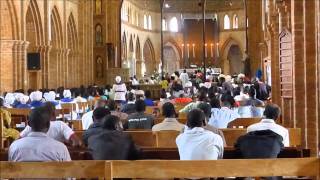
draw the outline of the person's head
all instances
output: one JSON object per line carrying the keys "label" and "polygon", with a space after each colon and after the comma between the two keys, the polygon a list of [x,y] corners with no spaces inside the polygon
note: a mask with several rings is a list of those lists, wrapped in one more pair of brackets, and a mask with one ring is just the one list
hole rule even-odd
{"label": "person's head", "polygon": [[107,105],[107,104],[106,100],[102,99],[100,99],[96,102],[95,107],[96,108],[101,107],[105,108]]}
{"label": "person's head", "polygon": [[55,120],[56,119],[56,115],[55,111],[56,111],[55,105],[51,102],[45,102],[43,105],[43,107],[47,108],[47,109],[49,112],[51,116],[51,120]]}
{"label": "person's head", "polygon": [[50,112],[47,107],[42,106],[37,108],[36,108],[32,110],[29,116],[29,119],[28,124],[31,128],[33,132],[40,132],[47,133],[47,132],[49,129],[50,125],[50,121],[52,117],[50,113]]}
{"label": "person's head", "polygon": [[281,111],[278,105],[274,104],[270,104],[266,105],[264,113],[264,116],[269,119],[277,120],[281,113]]}
{"label": "person's head", "polygon": [[197,101],[206,101],[207,99],[207,93],[204,91],[199,91],[197,99],[199,100]]}
{"label": "person's head", "polygon": [[122,125],[120,120],[119,117],[112,115],[108,115],[104,117],[104,121],[102,127],[103,129],[110,130],[120,130],[122,129]]}
{"label": "person's head", "polygon": [[205,115],[203,111],[199,109],[194,109],[190,111],[187,116],[187,124],[188,128],[193,129],[191,128],[197,127],[201,127],[205,124],[202,123],[205,122]]}
{"label": "person's head", "polygon": [[35,91],[31,93],[30,96],[30,100],[33,101],[41,101],[42,97],[42,92],[38,91]]}
{"label": "person's head", "polygon": [[102,107],[100,107],[96,108],[93,112],[93,121],[96,122],[101,122],[105,116],[109,115],[110,114],[110,110],[106,108]]}
{"label": "person's head", "polygon": [[139,112],[144,112],[146,108],[145,102],[143,100],[139,99],[138,100],[137,99],[135,103],[136,107],[136,111]]}
{"label": "person's head", "polygon": [[222,95],[221,98],[222,105],[230,108],[234,106],[235,102],[234,98],[230,95],[230,94],[226,93]]}
{"label": "person's head", "polygon": [[186,73],[187,72],[185,68],[183,71],[183,73]]}
{"label": "person's head", "polygon": [[211,116],[211,105],[207,103],[200,103],[198,106],[198,108],[202,110],[203,111],[206,118],[205,124],[205,126],[207,122]]}
{"label": "person's head", "polygon": [[255,98],[256,92],[255,88],[252,86],[251,86],[249,90],[249,93],[248,93],[251,98]]}
{"label": "person's head", "polygon": [[117,110],[117,105],[115,101],[110,99],[110,101],[109,99],[107,105],[110,111],[114,111]]}
{"label": "person's head", "polygon": [[128,94],[128,101],[132,101],[131,102],[135,100],[135,96],[134,93],[130,92]]}
{"label": "person's head", "polygon": [[212,108],[219,108],[220,109],[221,108],[220,101],[218,98],[213,98],[211,99],[210,100],[210,104]]}
{"label": "person's head", "polygon": [[118,84],[121,83],[121,77],[120,76],[116,76],[115,80],[117,84],[118,82]]}
{"label": "person's head", "polygon": [[168,102],[164,104],[163,104],[162,108],[163,114],[164,117],[168,118],[172,117],[176,117],[176,113],[175,108],[173,104],[169,102]]}
{"label": "person's head", "polygon": [[146,90],[145,92],[145,96],[148,100],[149,99],[151,98],[151,94],[150,90]]}

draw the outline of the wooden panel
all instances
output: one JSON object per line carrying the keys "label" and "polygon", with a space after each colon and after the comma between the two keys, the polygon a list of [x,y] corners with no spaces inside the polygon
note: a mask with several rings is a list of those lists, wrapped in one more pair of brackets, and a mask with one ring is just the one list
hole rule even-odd
{"label": "wooden panel", "polygon": [[291,147],[300,146],[302,142],[301,135],[301,129],[299,128],[288,128],[289,133],[289,137],[290,145]]}
{"label": "wooden panel", "polygon": [[261,118],[238,118],[228,123],[228,128],[246,128],[251,125],[257,123],[261,121]]}
{"label": "wooden panel", "polygon": [[107,83],[111,85],[115,83],[115,77],[117,76],[121,76],[122,82],[129,82],[129,69],[127,68],[108,68],[106,75],[107,75]]}
{"label": "wooden panel", "polygon": [[254,177],[277,176],[317,176],[319,172],[319,160],[316,158],[299,158],[295,159],[269,159],[261,160],[263,159],[247,160],[229,160],[207,161],[130,161],[112,161],[112,176],[115,178],[183,178],[222,177]]}
{"label": "wooden panel", "polygon": [[177,147],[176,142],[176,137],[181,133],[178,131],[158,131],[160,132],[156,132],[156,141],[157,147],[166,148],[172,148]]}
{"label": "wooden panel", "polygon": [[0,167],[1,171],[0,176],[2,178],[65,178],[69,177],[82,178],[87,178],[110,177],[110,163],[103,161],[73,161],[69,162],[18,162],[20,163],[14,162],[0,162]]}
{"label": "wooden panel", "polygon": [[151,131],[124,131],[125,133],[130,134],[132,138],[136,145],[146,147],[155,147],[156,145],[156,139],[155,134]]}
{"label": "wooden panel", "polygon": [[281,96],[284,97],[288,98],[293,96],[293,81],[292,77],[293,73],[293,69],[292,46],[291,34],[288,30],[284,30],[280,33],[279,38],[279,60],[280,72]]}

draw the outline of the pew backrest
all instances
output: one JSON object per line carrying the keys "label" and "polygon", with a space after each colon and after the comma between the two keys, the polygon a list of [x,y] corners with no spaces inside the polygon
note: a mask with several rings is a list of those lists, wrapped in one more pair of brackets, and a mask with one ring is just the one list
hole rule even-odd
{"label": "pew backrest", "polygon": [[228,123],[228,128],[246,128],[251,125],[256,123],[260,122],[262,118],[238,118]]}
{"label": "pew backrest", "polygon": [[109,180],[116,178],[149,179],[162,179],[185,178],[225,177],[257,177],[280,176],[300,176],[319,177],[319,158],[292,158],[290,159],[243,159],[221,160],[186,161],[172,160],[154,160],[132,161],[82,161],[60,162],[0,162],[1,173],[0,178],[4,178],[8,179],[15,178],[66,178],[70,177],[79,178],[103,178]]}
{"label": "pew backrest", "polygon": [[129,134],[132,138],[136,145],[146,147],[156,147],[156,139],[155,134],[151,131],[124,131],[125,133]]}
{"label": "pew backrest", "polygon": [[156,145],[157,147],[166,148],[173,148],[177,147],[176,142],[176,137],[181,133],[178,131],[157,131],[159,132],[154,132],[156,136]]}

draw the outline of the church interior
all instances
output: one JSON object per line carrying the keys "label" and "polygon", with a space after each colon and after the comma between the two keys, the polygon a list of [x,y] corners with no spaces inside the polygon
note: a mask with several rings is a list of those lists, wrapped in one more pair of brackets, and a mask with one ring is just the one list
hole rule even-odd
{"label": "church interior", "polygon": [[[67,177],[97,178],[98,174],[105,178],[151,178],[164,179],[202,177],[266,177],[277,176],[320,177],[320,148],[320,0],[314,0],[0,0],[0,98],[3,102],[3,108],[0,102],[0,179],[14,178]],[[68,170],[59,174],[59,166],[38,163],[32,167],[25,164],[8,164],[16,158],[10,155],[15,142],[22,140],[21,126],[31,126],[37,108],[32,107],[33,92],[41,92],[41,104],[48,100],[45,95],[54,92],[53,101],[57,101],[60,108],[55,106],[61,120],[70,127],[77,138],[70,138],[70,145],[81,140],[89,129],[85,129],[83,120],[86,113],[91,112],[90,117],[95,124],[94,112],[102,98],[111,113],[122,121],[122,107],[130,102],[130,91],[135,95],[135,106],[140,98],[138,91],[144,96],[145,110],[154,116],[154,125],[162,121],[166,103],[161,103],[170,94],[170,100],[176,111],[176,117],[188,130],[193,110],[182,113],[190,104],[201,102],[201,88],[210,83],[206,91],[209,100],[211,89],[223,108],[225,95],[230,87],[225,84],[230,76],[231,95],[238,107],[231,105],[231,109],[240,109],[242,101],[238,101],[234,93],[238,87],[241,96],[246,90],[245,79],[249,79],[247,84],[250,98],[251,87],[258,86],[254,91],[257,97],[258,91],[268,90],[268,97],[260,99],[263,105],[250,104],[250,107],[262,108],[261,116],[242,117],[240,113],[239,119],[244,119],[238,128],[222,127],[217,127],[224,135],[224,159],[238,159],[234,149],[239,137],[249,133],[249,125],[264,121],[271,106],[276,105],[281,112],[274,120],[289,132],[290,146],[283,145],[280,155],[269,162],[249,160],[224,162],[199,161],[208,159],[183,159],[185,152],[178,143],[179,137],[188,131],[183,129],[179,135],[175,132],[171,144],[167,141],[172,135],[158,133],[139,129],[130,131],[131,114],[126,114],[127,132],[136,144],[141,146],[141,162],[85,161],[92,150],[81,143],[81,147],[67,146],[72,160],[81,160],[72,167],[67,164],[60,164]],[[198,92],[190,96],[190,103],[173,103],[174,99],[187,97],[187,88]],[[69,101],[62,103],[63,99],[71,98],[75,100],[84,91],[88,96],[81,96],[85,101],[67,105]],[[13,107],[16,100],[23,102],[25,95],[29,110]],[[11,128],[21,132],[17,136],[17,140],[6,137],[6,132]],[[213,100],[206,103],[211,105],[209,125],[214,115]],[[225,167],[225,171],[210,172],[209,165],[216,168]],[[180,158],[182,160],[197,160],[193,166],[191,162],[169,162]],[[148,106],[146,100],[150,92],[154,105]],[[16,99],[6,106],[8,93]],[[174,83],[181,83],[181,91],[175,90]],[[6,114],[7,110],[10,115],[10,122],[6,125]],[[245,171],[246,162],[253,162],[247,167],[253,170]],[[37,172],[35,167],[47,169],[43,172]],[[121,168],[132,169],[125,173],[120,171]],[[124,93],[124,99],[118,99],[119,93]],[[84,168],[83,172],[78,172],[73,168]],[[183,80],[182,73],[187,74],[187,81]],[[109,100],[116,102],[115,110]],[[174,171],[166,169],[166,162]],[[23,174],[17,172],[24,166]],[[94,154],[93,160],[110,160],[108,159],[96,159]],[[154,172],[157,168],[164,174]],[[160,159],[162,161],[142,161]],[[95,171],[86,171],[96,167]],[[64,119],[70,115],[71,119]],[[122,90],[121,83],[125,86]],[[140,170],[146,168],[145,172]]]}

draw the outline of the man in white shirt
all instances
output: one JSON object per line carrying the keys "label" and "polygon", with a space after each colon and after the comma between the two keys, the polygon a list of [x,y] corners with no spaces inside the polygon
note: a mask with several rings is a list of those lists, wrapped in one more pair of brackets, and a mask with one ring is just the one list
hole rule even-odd
{"label": "man in white shirt", "polygon": [[[51,116],[50,126],[48,131],[46,133],[47,136],[63,143],[66,142],[71,142],[73,146],[81,146],[82,143],[81,142],[72,129],[65,123],[61,121],[56,121],[55,112],[55,108],[54,104],[50,103],[51,102],[46,102],[43,107],[46,108],[46,109]],[[20,138],[28,137],[28,135],[32,133],[32,128],[28,125],[20,134]]]}
{"label": "man in white shirt", "polygon": [[202,110],[198,109],[194,109],[190,111],[187,117],[187,126],[185,129],[185,131],[176,138],[176,142],[180,156],[180,160],[215,160],[219,159],[223,157],[224,144],[222,138],[218,135],[214,133],[203,128],[204,124],[203,123],[205,120],[205,116]]}
{"label": "man in white shirt", "polygon": [[70,155],[67,148],[64,144],[49,137],[45,134],[49,131],[51,115],[45,107],[34,108],[30,114],[29,119],[29,124],[31,128],[31,133],[28,134],[27,137],[14,141],[11,145],[9,149],[9,161],[15,161],[19,162],[28,161],[28,162],[33,161],[71,161]]}
{"label": "man in white shirt", "polygon": [[152,131],[160,131],[169,130],[180,131],[184,128],[184,124],[179,123],[176,118],[177,113],[176,115],[175,109],[173,104],[169,102],[166,102],[162,107],[163,114],[165,118],[161,123],[157,124],[152,127]]}
{"label": "man in white shirt", "polygon": [[232,96],[227,94],[223,94],[221,98],[222,106],[219,110],[219,108],[212,108],[212,114],[210,119],[209,120],[208,124],[217,128],[227,128],[228,123],[238,118],[240,118],[240,116],[236,110],[232,109],[233,103],[234,105],[234,100]]}
{"label": "man in white shirt", "polygon": [[287,129],[280,125],[276,124],[275,120],[276,121],[279,117],[281,112],[280,113],[280,108],[275,104],[268,104],[265,108],[264,114],[265,118],[266,119],[263,119],[258,123],[251,125],[247,128],[247,132],[257,131],[264,130],[270,130],[283,137],[283,143],[285,147],[289,147],[290,144],[289,139],[289,133]]}
{"label": "man in white shirt", "polygon": [[[93,111],[94,110],[90,111],[84,114],[81,119],[82,123],[82,128],[83,130],[87,130],[93,123]],[[95,104],[95,109],[99,107],[106,107],[107,103],[105,100],[101,99]]]}

